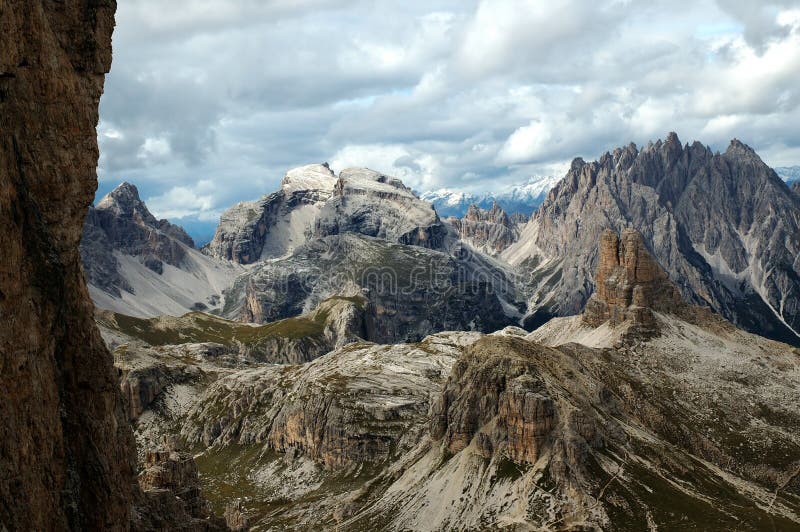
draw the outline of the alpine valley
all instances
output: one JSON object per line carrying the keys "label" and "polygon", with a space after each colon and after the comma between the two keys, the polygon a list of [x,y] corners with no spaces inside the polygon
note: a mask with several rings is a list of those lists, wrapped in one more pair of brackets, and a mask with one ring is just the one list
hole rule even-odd
{"label": "alpine valley", "polygon": [[145,493],[168,491],[197,522],[238,530],[800,530],[800,197],[744,143],[734,139],[722,154],[698,142],[683,145],[673,132],[662,141],[613,149],[591,163],[576,158],[562,179],[539,178],[516,188],[478,196],[447,190],[417,194],[397,179],[363,167],[334,171],[325,163],[288,170],[278,190],[224,211],[212,240],[200,250],[182,228],[152,215],[133,184],[123,183],[89,210],[79,248],[97,324],[121,377],[125,416],[133,426],[141,467],[139,484]]}

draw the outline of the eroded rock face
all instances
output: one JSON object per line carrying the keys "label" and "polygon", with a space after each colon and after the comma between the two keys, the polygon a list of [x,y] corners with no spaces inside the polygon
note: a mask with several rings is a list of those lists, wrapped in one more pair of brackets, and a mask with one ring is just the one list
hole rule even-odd
{"label": "eroded rock face", "polygon": [[88,282],[116,296],[120,296],[120,289],[133,293],[131,286],[120,274],[114,252],[118,251],[138,258],[149,269],[159,275],[163,273],[165,263],[179,268],[187,255],[184,246],[194,247],[194,242],[183,229],[164,220],[156,220],[139,197],[136,187],[128,183],[122,183],[99,202],[96,207],[90,207],[84,226],[81,244],[81,254]]}
{"label": "eroded rock face", "polygon": [[135,524],[140,528],[155,530],[167,529],[174,530],[182,530],[217,531],[228,530],[224,519],[214,516],[207,501],[202,497],[197,467],[191,455],[181,451],[172,445],[146,451],[142,472],[138,476],[138,483],[148,503],[148,510],[145,514],[135,516],[142,521]]}
{"label": "eroded rock face", "polygon": [[521,356],[502,344],[520,342],[510,338],[488,338],[471,344],[455,365],[441,396],[432,406],[431,436],[436,439],[443,438],[447,449],[454,454],[460,452],[473,442],[486,459],[498,453],[504,454],[517,462],[534,463],[556,421],[556,415],[554,403],[532,359]]}
{"label": "eroded rock face", "polygon": [[316,164],[297,168],[289,171],[284,178],[280,190],[257,201],[239,203],[223,213],[212,241],[204,248],[204,252],[211,256],[244,264],[251,264],[263,258],[274,258],[283,256],[308,240],[316,218],[323,204],[333,193],[336,178],[327,164]]}
{"label": "eroded rock face", "polygon": [[479,250],[495,255],[501,252],[516,241],[519,236],[520,225],[526,221],[524,215],[516,214],[510,217],[495,202],[489,210],[484,210],[473,204],[468,209],[466,214],[462,219],[450,218],[446,220],[456,231],[460,238]]}
{"label": "eroded rock face", "polygon": [[0,112],[3,124],[0,130],[0,247],[3,251],[0,275],[0,421],[0,487],[0,522],[11,530],[124,529],[128,527],[135,471],[133,438],[123,410],[112,361],[93,322],[91,304],[81,270],[78,246],[84,219],[96,186],[98,102],[111,61],[111,39],[116,3],[111,0],[56,2],[4,1],[0,15]]}
{"label": "eroded rock face", "polygon": [[326,356],[300,366],[268,366],[242,371],[215,382],[188,413],[181,433],[189,443],[218,446],[260,444],[278,452],[307,457],[328,469],[354,469],[383,462],[415,444],[425,423],[431,391],[439,387],[453,363],[459,338],[474,333],[450,333],[427,340],[424,346],[403,345],[385,346],[361,343],[343,347]]}
{"label": "eroded rock face", "polygon": [[435,249],[441,249],[447,236],[447,230],[430,204],[421,200],[398,179],[364,168],[349,168],[341,171],[334,189],[334,195],[323,207],[315,224],[315,237],[322,237],[349,232],[384,239],[389,241]]}
{"label": "eroded rock face", "polygon": [[342,295],[364,297],[368,303],[366,340],[384,343],[420,340],[429,334],[445,330],[470,330],[492,331],[515,322],[514,306],[522,299],[508,273],[465,247],[449,254],[416,246],[409,246],[352,233],[347,233],[313,240],[300,247],[289,257],[281,261],[260,263],[238,278],[227,296],[224,314],[227,318],[250,322],[263,323],[301,314],[331,296]]}
{"label": "eroded rock face", "polygon": [[600,239],[598,268],[595,280],[596,290],[588,302],[583,314],[584,321],[595,328],[607,322],[615,326],[627,321],[646,327],[654,326],[652,311],[677,312],[685,306],[677,289],[667,275],[650,254],[646,248],[640,232],[630,229],[625,229],[620,237],[610,229],[603,232]]}
{"label": "eroded rock face", "polygon": [[327,164],[298,167],[286,173],[280,190],[257,201],[241,203],[224,212],[214,238],[203,250],[209,255],[243,264],[251,264],[263,259],[285,257],[313,239],[345,233],[356,233],[400,243],[438,249],[443,245],[447,236],[447,230],[430,204],[421,200],[398,179],[363,168],[344,169],[336,177]]}

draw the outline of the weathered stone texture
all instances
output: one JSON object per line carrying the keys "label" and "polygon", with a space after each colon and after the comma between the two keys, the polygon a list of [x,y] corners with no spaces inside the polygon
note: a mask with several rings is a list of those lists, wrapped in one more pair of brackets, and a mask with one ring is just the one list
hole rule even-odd
{"label": "weathered stone texture", "polygon": [[125,418],[112,360],[94,324],[91,305],[81,270],[78,249],[84,218],[96,188],[98,102],[111,61],[111,40],[116,4],[113,0],[75,0],[64,2],[33,0],[3,0],[0,4],[0,247],[3,255],[0,266],[0,422],[0,523],[11,529],[43,530],[66,529],[123,529],[128,528],[135,466],[132,434]]}

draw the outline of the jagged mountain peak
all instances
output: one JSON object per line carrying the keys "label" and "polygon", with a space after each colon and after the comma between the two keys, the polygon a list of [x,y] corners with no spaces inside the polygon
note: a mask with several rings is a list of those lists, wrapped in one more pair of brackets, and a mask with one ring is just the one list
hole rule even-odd
{"label": "jagged mountain peak", "polygon": [[449,217],[446,222],[454,228],[460,239],[475,249],[490,255],[496,255],[515,242],[519,236],[520,226],[525,222],[525,218],[516,214],[510,218],[497,202],[493,202],[491,209],[484,209],[475,204],[471,204],[463,218]]}
{"label": "jagged mountain peak", "polygon": [[598,259],[596,243],[604,227],[619,232],[630,226],[640,231],[648,247],[690,303],[708,305],[733,323],[750,331],[792,343],[800,341],[800,295],[794,287],[800,274],[794,264],[800,250],[800,202],[750,147],[735,139],[724,154],[715,153],[699,142],[683,145],[675,134],[637,150],[630,145],[606,154],[590,164],[576,159],[562,182],[554,189],[523,230],[518,242],[503,252],[503,258],[515,265],[531,268],[538,283],[531,300],[531,327],[554,315],[579,314],[595,287],[593,275]]}
{"label": "jagged mountain peak", "polygon": [[104,196],[97,204],[95,208],[99,210],[113,211],[116,215],[134,218],[141,222],[157,228],[159,222],[150,212],[145,204],[141,199],[137,187],[129,182],[124,181],[114,189]]}

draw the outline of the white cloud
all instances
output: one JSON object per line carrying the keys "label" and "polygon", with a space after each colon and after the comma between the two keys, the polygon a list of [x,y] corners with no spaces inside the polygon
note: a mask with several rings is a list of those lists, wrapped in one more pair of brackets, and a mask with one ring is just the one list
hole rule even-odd
{"label": "white cloud", "polygon": [[145,202],[154,215],[159,218],[176,219],[191,217],[201,220],[207,220],[218,219],[220,212],[215,209],[214,193],[217,187],[210,180],[201,180],[194,187],[180,186],[172,187],[163,194],[147,198]]}
{"label": "white cloud", "polygon": [[140,147],[138,152],[137,157],[148,162],[152,162],[153,160],[164,159],[171,155],[172,152],[169,140],[163,137],[147,137]]}

